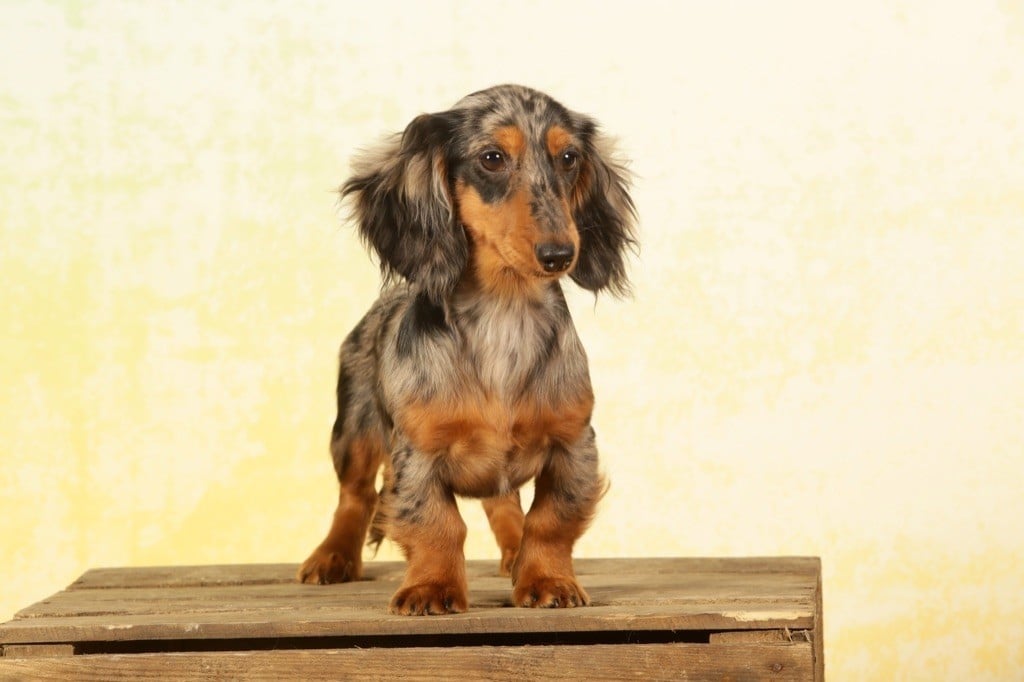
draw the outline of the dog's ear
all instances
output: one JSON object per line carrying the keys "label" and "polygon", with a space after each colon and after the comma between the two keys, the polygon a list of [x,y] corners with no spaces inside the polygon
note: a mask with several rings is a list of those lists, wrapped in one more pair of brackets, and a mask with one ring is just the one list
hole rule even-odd
{"label": "dog's ear", "polygon": [[612,141],[599,132],[594,121],[581,116],[577,129],[581,131],[582,146],[581,155],[582,167],[572,194],[571,206],[580,237],[580,253],[571,277],[580,286],[596,293],[607,289],[617,296],[627,295],[630,289],[626,271],[626,250],[635,250],[637,243],[635,237],[636,210],[628,191],[630,174],[623,164],[615,158]]}
{"label": "dog's ear", "polygon": [[378,147],[361,154],[353,163],[354,176],[341,187],[342,198],[351,197],[354,217],[361,236],[379,256],[381,269],[386,281],[400,275],[422,290],[435,303],[440,304],[455,287],[468,261],[468,246],[465,235],[455,216],[450,196],[447,151],[454,120],[450,112],[436,114],[423,114],[412,121],[403,133],[394,135]]}

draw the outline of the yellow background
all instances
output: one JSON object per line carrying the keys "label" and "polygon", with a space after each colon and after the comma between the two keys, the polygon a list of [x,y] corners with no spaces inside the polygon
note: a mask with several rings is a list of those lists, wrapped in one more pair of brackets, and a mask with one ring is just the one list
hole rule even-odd
{"label": "yellow background", "polygon": [[[310,2],[146,3],[3,2],[0,6],[0,518],[0,618],[63,587],[89,566],[298,561],[323,537],[336,490],[327,450],[338,344],[378,292],[377,270],[337,213],[334,194],[354,151],[423,112],[444,109],[468,92],[507,80],[532,85],[601,120],[633,162],[643,250],[632,266],[636,297],[622,302],[575,293],[570,301],[591,360],[598,402],[595,420],[611,490],[577,553],[584,556],[812,554],[823,558],[829,679],[1021,679],[1024,655],[1024,8],[1020,2],[867,1],[839,3],[471,3]],[[478,504],[466,504],[470,557],[497,557]]]}

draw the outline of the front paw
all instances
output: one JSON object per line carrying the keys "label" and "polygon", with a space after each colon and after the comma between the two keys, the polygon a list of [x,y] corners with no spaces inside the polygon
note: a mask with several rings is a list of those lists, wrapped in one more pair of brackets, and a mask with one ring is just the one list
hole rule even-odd
{"label": "front paw", "polygon": [[333,551],[321,548],[317,548],[303,564],[298,571],[297,578],[301,583],[323,585],[358,580],[361,575],[361,557],[351,557],[343,552]]}
{"label": "front paw", "polygon": [[590,599],[586,592],[573,576],[555,576],[551,577],[538,577],[523,581],[517,581],[513,591],[513,601],[516,606],[525,607],[560,608],[568,608],[589,605]]}
{"label": "front paw", "polygon": [[468,606],[468,600],[466,590],[457,586],[433,583],[423,583],[414,585],[401,587],[392,597],[389,609],[391,613],[401,615],[437,615],[466,612]]}

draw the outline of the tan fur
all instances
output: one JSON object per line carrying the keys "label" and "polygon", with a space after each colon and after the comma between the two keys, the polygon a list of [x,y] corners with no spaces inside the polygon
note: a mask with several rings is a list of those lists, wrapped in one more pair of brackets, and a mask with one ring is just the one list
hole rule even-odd
{"label": "tan fur", "polygon": [[573,139],[570,133],[560,126],[554,125],[549,128],[546,135],[546,146],[549,153],[552,157],[557,157],[573,144]]}
{"label": "tan fur", "polygon": [[[476,251],[472,273],[476,283],[488,291],[509,296],[532,296],[551,276],[544,272],[537,262],[534,249],[544,238],[530,214],[529,196],[525,190],[519,189],[505,202],[495,205],[486,204],[475,189],[459,182],[455,187],[462,220],[471,236]],[[572,244],[578,250],[579,236],[567,202],[561,202],[565,218],[565,228],[559,239]]]}
{"label": "tan fur", "polygon": [[361,551],[378,499],[378,494],[374,487],[376,475],[383,457],[382,443],[370,441],[363,441],[352,444],[352,464],[345,473],[340,485],[339,500],[328,535],[299,569],[299,581],[321,584],[357,580],[361,577],[362,561]]}
{"label": "tan fur", "polygon": [[494,133],[494,138],[503,151],[511,155],[514,160],[521,159],[526,148],[526,141],[523,132],[516,126],[511,125],[499,128]]}
{"label": "tan fur", "polygon": [[519,490],[504,495],[482,499],[482,503],[490,526],[501,551],[500,574],[504,576],[511,576],[512,568],[521,544],[524,521],[524,515],[522,510]]}

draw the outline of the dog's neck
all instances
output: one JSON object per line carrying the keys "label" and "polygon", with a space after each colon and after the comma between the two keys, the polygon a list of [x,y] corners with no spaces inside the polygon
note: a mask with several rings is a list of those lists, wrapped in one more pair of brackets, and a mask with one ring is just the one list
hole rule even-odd
{"label": "dog's neck", "polygon": [[456,288],[448,302],[448,307],[457,314],[468,315],[471,320],[486,315],[507,315],[524,319],[536,316],[550,315],[553,307],[565,308],[565,299],[559,281],[555,279],[538,279],[528,280],[511,272],[505,275],[505,281],[499,283],[495,277],[482,283],[473,273],[468,272]]}

